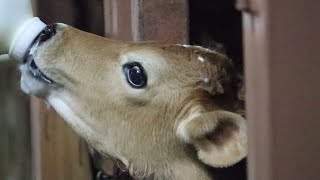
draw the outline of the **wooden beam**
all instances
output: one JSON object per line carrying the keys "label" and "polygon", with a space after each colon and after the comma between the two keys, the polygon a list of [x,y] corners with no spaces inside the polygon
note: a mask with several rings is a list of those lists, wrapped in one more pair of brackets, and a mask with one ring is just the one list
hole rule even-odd
{"label": "wooden beam", "polygon": [[320,101],[320,84],[319,78],[320,56],[318,52],[320,45],[320,22],[314,20],[319,11],[320,1],[304,1],[294,0],[288,1],[269,0],[251,1],[249,7],[244,14],[245,64],[247,95],[247,104],[249,127],[249,180],[288,179],[292,180],[311,179],[319,179],[320,165],[320,145],[319,141],[320,135],[319,111]]}

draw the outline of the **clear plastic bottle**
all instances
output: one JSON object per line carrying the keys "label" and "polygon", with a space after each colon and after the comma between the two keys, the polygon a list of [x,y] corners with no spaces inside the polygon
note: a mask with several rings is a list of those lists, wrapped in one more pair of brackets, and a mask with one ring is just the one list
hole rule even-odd
{"label": "clear plastic bottle", "polygon": [[13,59],[20,62],[22,61],[28,49],[34,40],[40,32],[44,29],[46,25],[38,18],[33,16],[30,0],[0,0],[0,61],[8,58]]}

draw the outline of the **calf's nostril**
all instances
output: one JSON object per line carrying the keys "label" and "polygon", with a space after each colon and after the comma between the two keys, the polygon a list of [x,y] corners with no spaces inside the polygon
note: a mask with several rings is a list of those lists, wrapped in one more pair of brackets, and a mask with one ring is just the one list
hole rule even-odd
{"label": "calf's nostril", "polygon": [[45,29],[41,32],[40,37],[40,42],[42,42],[46,41],[52,37],[56,34],[56,24],[52,24],[54,25],[49,25],[45,27]]}
{"label": "calf's nostril", "polygon": [[33,69],[38,69],[37,65],[35,63],[33,59],[30,64],[30,67]]}

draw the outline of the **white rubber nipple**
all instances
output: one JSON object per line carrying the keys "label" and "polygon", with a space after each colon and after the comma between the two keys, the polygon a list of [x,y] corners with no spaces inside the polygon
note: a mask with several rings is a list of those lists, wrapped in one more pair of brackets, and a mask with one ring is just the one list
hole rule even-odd
{"label": "white rubber nipple", "polygon": [[33,16],[31,5],[29,0],[0,0],[0,55],[5,58],[7,53],[11,57],[9,58],[22,62],[25,55],[30,46],[39,33],[44,29],[46,25],[38,18]]}

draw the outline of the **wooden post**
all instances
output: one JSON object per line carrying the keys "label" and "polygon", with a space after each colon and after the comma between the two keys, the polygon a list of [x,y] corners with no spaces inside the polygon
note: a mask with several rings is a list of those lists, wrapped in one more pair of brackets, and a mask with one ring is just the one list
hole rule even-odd
{"label": "wooden post", "polygon": [[293,0],[289,1],[269,0],[253,0],[248,4],[244,14],[245,64],[247,95],[247,104],[249,127],[249,180],[299,180],[304,179],[312,180],[319,179],[320,165],[320,110],[320,79],[320,60],[319,50],[320,44],[320,21],[315,20],[319,13],[320,1],[305,1]]}

